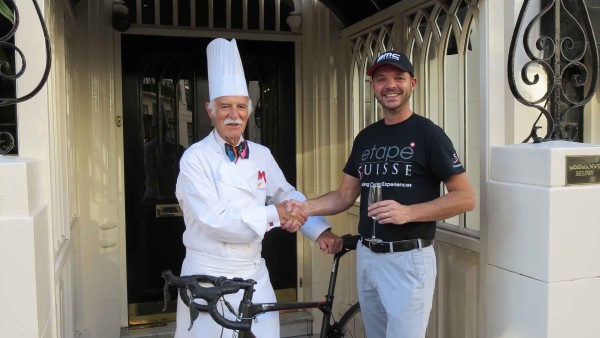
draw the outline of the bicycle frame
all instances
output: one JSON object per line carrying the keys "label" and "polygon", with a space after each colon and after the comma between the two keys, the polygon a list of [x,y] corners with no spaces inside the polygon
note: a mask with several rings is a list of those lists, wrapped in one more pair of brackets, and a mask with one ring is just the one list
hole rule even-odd
{"label": "bicycle frame", "polygon": [[[327,338],[332,328],[330,321],[331,319],[335,288],[336,284],[340,258],[351,250],[342,250],[341,252],[334,255],[332,266],[330,274],[330,279],[327,293],[324,301],[316,302],[286,302],[264,303],[246,303],[242,301],[239,311],[242,321],[252,321],[254,317],[262,313],[268,312],[288,310],[300,310],[305,309],[318,308],[323,314],[320,338]],[[237,338],[253,338],[254,336],[249,329],[240,331]],[[250,295],[245,294],[243,298],[245,301]],[[246,290],[245,293],[252,293],[254,290]]]}

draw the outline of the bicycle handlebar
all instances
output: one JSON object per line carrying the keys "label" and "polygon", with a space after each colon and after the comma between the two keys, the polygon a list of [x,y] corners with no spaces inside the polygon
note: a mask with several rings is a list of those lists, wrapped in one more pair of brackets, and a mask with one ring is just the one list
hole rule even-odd
{"label": "bicycle handlebar", "polygon": [[[179,276],[174,275],[171,270],[165,270],[161,274],[165,282],[164,293],[166,305],[168,288],[170,286],[177,287],[182,300],[190,309],[190,330],[200,311],[208,312],[215,322],[226,328],[234,330],[249,330],[252,323],[251,321],[240,321],[230,320],[226,318],[218,311],[217,304],[220,298],[227,294],[232,294],[236,293],[241,289],[247,290],[254,287],[256,281],[249,279],[234,278],[230,279],[222,276],[201,275]],[[338,258],[351,250],[355,250],[360,236],[354,235],[345,235],[341,237],[343,241],[343,250],[334,256]],[[207,305],[197,304],[192,300],[201,298],[206,301]],[[200,286],[199,283],[209,283],[214,286],[208,287]],[[188,293],[191,292],[191,299]]]}
{"label": "bicycle handlebar", "polygon": [[[191,292],[193,298],[200,298],[205,300],[209,305],[217,302],[219,298],[226,294],[237,293],[241,286],[230,282],[226,277],[219,277],[207,275],[177,276],[174,275],[171,270],[165,270],[161,274],[169,286],[174,286],[180,288],[185,288]],[[197,283],[209,283],[215,286],[213,287],[202,287]]]}
{"label": "bicycle handlebar", "polygon": [[359,241],[361,236],[359,235],[353,235],[347,234],[340,237],[343,241],[343,251],[348,251],[355,250]]}
{"label": "bicycle handlebar", "polygon": [[[171,270],[165,270],[161,274],[165,281],[165,291],[170,286],[174,286],[180,289],[180,294],[184,302],[190,309],[190,330],[198,314],[198,310],[208,312],[215,322],[226,328],[234,330],[249,330],[252,322],[245,322],[230,320],[226,318],[218,311],[217,306],[218,300],[225,295],[237,293],[240,289],[244,289],[255,286],[256,282],[250,279],[246,280],[239,278],[229,279],[225,277],[219,277],[207,275],[175,276]],[[207,305],[198,304],[192,301],[199,298],[205,300]],[[204,287],[199,285],[199,283],[210,283],[214,287]],[[190,291],[192,299],[191,300],[185,291]]]}

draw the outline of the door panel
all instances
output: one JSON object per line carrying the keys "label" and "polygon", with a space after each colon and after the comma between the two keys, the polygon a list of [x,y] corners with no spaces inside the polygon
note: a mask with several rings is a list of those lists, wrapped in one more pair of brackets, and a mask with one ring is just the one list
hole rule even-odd
{"label": "door panel", "polygon": [[174,192],[179,169],[178,162],[183,152],[195,138],[193,123],[194,100],[193,95],[194,71],[193,55],[186,51],[170,53],[158,52],[143,48],[145,42],[123,37],[123,91],[126,206],[126,225],[128,300],[130,307],[130,324],[141,324],[149,322],[166,320],[174,310],[175,300],[171,301],[167,315],[158,313],[158,318],[153,318],[157,304],[161,302],[163,282],[160,276],[162,270],[171,269],[178,274],[185,252],[181,237],[185,227]]}
{"label": "door panel", "polygon": [[[179,160],[185,149],[208,134],[213,128],[204,107],[208,94],[205,48],[211,39],[197,38],[182,38],[123,35],[122,40],[125,191],[128,295],[130,325],[174,320],[176,293],[172,292],[167,313],[161,311],[163,281],[159,272],[169,268],[178,274],[185,254],[182,237],[185,226],[174,194]],[[292,43],[238,41],[247,80],[253,83],[256,108],[244,137],[270,147],[289,182],[295,184],[294,68]],[[295,300],[296,264],[295,235],[281,230],[268,232],[263,243],[263,255],[269,268],[273,286],[277,290],[291,290]]]}

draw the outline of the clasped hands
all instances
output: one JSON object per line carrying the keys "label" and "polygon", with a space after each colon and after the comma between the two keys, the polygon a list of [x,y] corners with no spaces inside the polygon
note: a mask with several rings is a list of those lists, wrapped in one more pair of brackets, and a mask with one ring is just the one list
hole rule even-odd
{"label": "clasped hands", "polygon": [[289,232],[293,233],[298,231],[306,221],[308,217],[307,213],[304,207],[301,206],[300,202],[296,201],[290,201],[286,200],[276,205],[277,210],[280,220],[281,228]]}
{"label": "clasped hands", "polygon": [[[308,213],[306,203],[295,200],[288,201],[284,201],[277,205],[276,206],[280,218],[281,228],[290,232],[295,232],[299,230],[306,221],[308,217]],[[343,240],[329,229],[322,232],[318,237],[316,241],[322,251],[329,254],[334,254],[340,252],[343,246]]]}

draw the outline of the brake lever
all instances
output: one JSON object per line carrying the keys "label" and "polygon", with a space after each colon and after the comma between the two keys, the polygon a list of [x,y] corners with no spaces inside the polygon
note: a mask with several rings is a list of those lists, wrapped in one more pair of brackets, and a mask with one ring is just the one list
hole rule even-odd
{"label": "brake lever", "polygon": [[188,287],[187,289],[187,293],[189,300],[190,298],[190,303],[188,306],[190,313],[190,325],[187,331],[191,331],[192,328],[195,320],[198,318],[200,310],[195,306],[193,305],[195,304],[191,290],[190,291]]}

